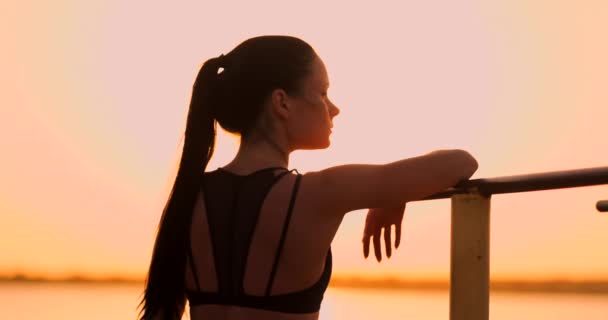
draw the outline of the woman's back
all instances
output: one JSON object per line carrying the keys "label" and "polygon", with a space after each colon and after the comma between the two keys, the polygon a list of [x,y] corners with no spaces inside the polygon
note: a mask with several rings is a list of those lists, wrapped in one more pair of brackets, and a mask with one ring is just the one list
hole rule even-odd
{"label": "woman's back", "polygon": [[[315,319],[319,316],[317,311],[331,273],[331,261],[330,244],[341,221],[340,215],[320,213],[314,205],[315,188],[307,183],[306,175],[300,176],[284,169],[262,169],[243,176],[224,169],[207,172],[194,208],[191,230],[192,264],[188,264],[186,275],[186,288],[189,292],[192,319],[215,318],[234,319],[253,318],[257,315],[265,319]],[[197,304],[196,291],[215,293],[211,298],[205,296],[205,304]],[[274,298],[265,298],[266,294]]]}

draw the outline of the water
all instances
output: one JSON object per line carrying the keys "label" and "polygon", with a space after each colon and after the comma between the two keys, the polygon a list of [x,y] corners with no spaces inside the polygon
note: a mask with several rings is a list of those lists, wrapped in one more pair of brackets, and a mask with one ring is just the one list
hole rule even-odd
{"label": "water", "polygon": [[[0,283],[0,318],[16,320],[35,319],[60,320],[102,319],[131,320],[136,319],[136,309],[142,285],[116,284],[60,284],[38,283]],[[340,319],[358,320],[370,319],[394,320],[392,319],[449,319],[448,292],[401,291],[381,290],[364,290],[328,288],[320,315],[321,320]],[[597,320],[608,320],[608,295],[549,294],[492,293],[490,305],[490,320],[535,319],[570,320],[574,319]]]}

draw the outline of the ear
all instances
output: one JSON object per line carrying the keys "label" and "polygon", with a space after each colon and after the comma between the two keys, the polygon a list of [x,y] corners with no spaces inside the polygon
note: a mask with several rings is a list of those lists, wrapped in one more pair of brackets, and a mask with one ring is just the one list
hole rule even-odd
{"label": "ear", "polygon": [[276,116],[280,119],[284,119],[284,120],[288,119],[290,108],[289,110],[290,103],[288,94],[282,89],[275,89],[271,94],[270,101],[270,105],[272,114]]}

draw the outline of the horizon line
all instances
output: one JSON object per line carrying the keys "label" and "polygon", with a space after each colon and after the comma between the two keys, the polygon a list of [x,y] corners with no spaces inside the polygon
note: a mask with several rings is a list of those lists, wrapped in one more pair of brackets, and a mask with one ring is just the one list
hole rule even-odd
{"label": "horizon line", "polygon": [[[71,281],[104,282],[120,281],[125,282],[144,282],[146,277],[133,277],[125,275],[105,275],[99,276],[76,273],[60,276],[48,276],[19,273],[8,274],[6,273],[0,273],[0,280],[46,281],[51,282]],[[418,276],[410,277],[391,274],[380,276],[358,275],[350,273],[340,273],[332,275],[332,280],[343,281],[347,280],[352,281],[376,282],[391,281],[415,283],[435,283],[450,282],[449,277],[423,277]],[[505,283],[543,283],[558,282],[581,283],[608,283],[608,277],[601,277],[581,279],[581,278],[562,276],[553,276],[544,278],[514,277],[496,276],[490,278],[490,281]]]}
{"label": "horizon line", "polygon": [[[565,293],[588,294],[608,294],[608,279],[579,280],[559,279],[555,278],[534,280],[524,279],[490,279],[490,291],[542,293]],[[429,291],[450,291],[450,279],[410,279],[391,276],[379,278],[372,278],[345,276],[334,276],[330,281],[329,286],[339,288],[367,289],[402,290]],[[29,276],[17,274],[12,276],[0,275],[0,284],[5,283],[51,283],[74,284],[110,284],[141,285],[145,283],[145,279],[114,276],[116,277],[90,277],[75,275],[57,278]]]}

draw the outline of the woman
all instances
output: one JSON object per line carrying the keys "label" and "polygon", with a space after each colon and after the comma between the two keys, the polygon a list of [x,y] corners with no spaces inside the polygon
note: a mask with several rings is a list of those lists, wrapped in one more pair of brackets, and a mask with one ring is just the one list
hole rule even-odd
{"label": "woman", "polygon": [[[246,40],[227,54],[205,61],[195,81],[187,120],[182,158],[174,185],[160,222],[144,293],[141,319],[180,319],[188,299],[192,320],[203,319],[317,319],[322,298],[331,274],[331,243],[345,213],[370,207],[364,237],[364,250],[367,257],[370,238],[374,239],[376,257],[380,260],[380,235],[383,227],[388,257],[391,249],[390,228],[395,223],[398,246],[401,221],[406,202],[434,194],[470,177],[477,170],[477,162],[467,152],[459,150],[443,150],[382,165],[349,164],[303,174],[287,169],[291,152],[300,149],[321,149],[329,146],[333,118],[340,112],[327,95],[329,83],[324,64],[310,45],[297,38],[285,36],[262,36]],[[223,167],[204,172],[213,153],[216,121],[226,130],[241,136],[241,145],[235,158]]]}

